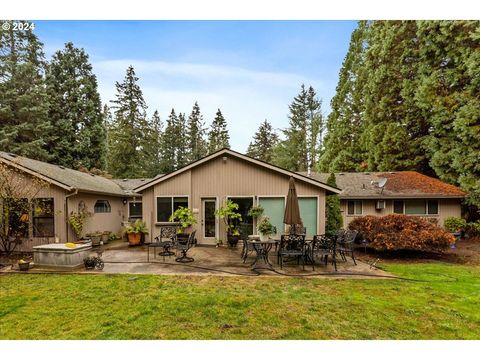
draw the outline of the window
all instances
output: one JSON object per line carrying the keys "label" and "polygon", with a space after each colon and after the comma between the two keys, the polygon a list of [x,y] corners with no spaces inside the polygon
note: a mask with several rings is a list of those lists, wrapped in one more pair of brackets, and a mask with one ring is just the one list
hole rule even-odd
{"label": "window", "polygon": [[[30,204],[27,199],[23,198],[22,199],[8,198],[2,198],[0,201],[0,216],[4,216],[7,209],[9,227],[8,231],[11,236],[22,238],[28,238],[29,234],[30,210]],[[2,223],[4,219],[0,218],[0,223]]]}
{"label": "window", "polygon": [[129,204],[129,218],[135,219],[140,218],[141,220],[142,216],[142,202],[140,201],[130,201]]}
{"label": "window", "polygon": [[157,197],[157,222],[169,222],[169,218],[173,213],[176,210],[180,207],[188,208],[188,197]]}
{"label": "window", "polygon": [[111,211],[111,207],[108,201],[106,200],[97,200],[94,207],[94,213],[110,213]]}
{"label": "window", "polygon": [[438,215],[438,200],[411,199],[412,200],[394,200],[394,213],[400,214],[415,215]]}
{"label": "window", "polygon": [[54,198],[39,198],[34,200],[33,205],[32,228],[33,226],[33,237],[55,237],[54,218]]}
{"label": "window", "polygon": [[347,214],[350,215],[361,215],[363,211],[362,207],[362,201],[360,200],[349,200],[347,203]]}
{"label": "window", "polygon": [[404,212],[404,204],[402,200],[394,200],[393,205],[393,209],[394,213],[399,214],[403,214]]}

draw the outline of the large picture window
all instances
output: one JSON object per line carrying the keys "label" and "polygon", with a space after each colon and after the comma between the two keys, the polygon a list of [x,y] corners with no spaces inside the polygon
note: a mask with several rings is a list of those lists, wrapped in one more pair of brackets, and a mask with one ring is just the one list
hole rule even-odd
{"label": "large picture window", "polygon": [[168,197],[157,197],[157,222],[169,222],[169,219],[172,214],[176,210],[180,207],[188,208],[189,204],[188,203],[188,197],[184,197],[180,196],[174,197],[170,196]]}
{"label": "large picture window", "polygon": [[134,219],[141,219],[142,217],[142,202],[140,201],[130,201],[129,204],[129,218]]}
{"label": "large picture window", "polygon": [[94,206],[94,213],[111,213],[111,207],[108,201],[109,200],[97,200]]}
{"label": "large picture window", "polygon": [[33,237],[55,237],[54,216],[54,198],[37,198],[33,203],[33,212],[32,221],[33,233]]}
{"label": "large picture window", "polygon": [[400,214],[415,215],[438,215],[438,200],[410,199],[412,200],[395,200],[393,205],[394,209],[394,213]]}

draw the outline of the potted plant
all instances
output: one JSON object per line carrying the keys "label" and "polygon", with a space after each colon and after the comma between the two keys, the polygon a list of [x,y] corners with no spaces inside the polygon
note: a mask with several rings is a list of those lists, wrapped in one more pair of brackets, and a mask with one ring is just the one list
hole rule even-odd
{"label": "potted plant", "polygon": [[92,242],[92,246],[99,246],[101,241],[102,233],[103,232],[97,231],[96,232],[90,233],[86,235],[90,240]]}
{"label": "potted plant", "polygon": [[227,234],[227,239],[228,243],[231,247],[235,247],[239,241],[240,237],[239,225],[242,218],[241,214],[237,212],[239,208],[239,205],[228,199],[224,206],[220,208],[215,211],[215,215],[224,221]]}
{"label": "potted plant", "polygon": [[191,209],[186,207],[180,207],[170,216],[169,221],[172,222],[179,222],[180,226],[177,231],[177,239],[180,241],[187,241],[189,235],[190,234],[186,233],[187,228],[191,227],[192,225],[198,223]]}
{"label": "potted plant", "polygon": [[255,219],[256,219],[263,215],[264,209],[261,205],[256,205],[258,206],[252,206],[249,210],[248,215]]}
{"label": "potted plant", "polygon": [[101,235],[101,241],[104,243],[102,244],[107,244],[109,241],[110,236],[112,232],[110,231],[103,231],[103,233]]}
{"label": "potted plant", "polygon": [[128,239],[130,247],[131,246],[140,245],[141,243],[142,236],[147,234],[149,233],[145,223],[141,220],[137,219],[134,223],[128,226],[127,225],[126,231],[125,229]]}
{"label": "potted plant", "polygon": [[257,228],[258,232],[262,235],[262,239],[260,240],[265,240],[267,239],[269,235],[273,234],[273,226],[269,218],[269,217],[264,216],[266,217],[263,217],[257,226]]}
{"label": "potted plant", "polygon": [[30,264],[30,262],[28,261],[26,261],[22,259],[18,261],[18,265],[20,270],[22,271],[26,271],[29,270]]}
{"label": "potted plant", "polygon": [[[464,232],[467,224],[465,219],[457,217],[447,217],[444,222],[444,226],[446,230],[450,232],[455,238],[457,240],[463,237]],[[455,244],[452,244],[451,247],[454,248],[456,247]]]}

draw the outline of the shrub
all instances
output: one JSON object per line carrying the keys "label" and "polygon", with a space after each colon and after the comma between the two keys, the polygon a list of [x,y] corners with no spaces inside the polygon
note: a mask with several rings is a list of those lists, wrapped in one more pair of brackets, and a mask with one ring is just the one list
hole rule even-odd
{"label": "shrub", "polygon": [[349,224],[349,228],[357,231],[369,242],[369,246],[379,251],[390,250],[407,250],[430,251],[441,251],[447,249],[455,242],[455,238],[447,231],[431,223],[427,220],[419,217],[404,215],[393,214],[381,217],[367,216],[357,218]]}
{"label": "shrub", "polygon": [[478,222],[470,222],[466,224],[466,231],[469,237],[480,237],[480,221],[476,221]]}
{"label": "shrub", "polygon": [[262,219],[257,226],[258,231],[263,235],[271,235],[273,232],[273,226],[268,217],[263,217]]}
{"label": "shrub", "polygon": [[465,230],[467,224],[465,219],[451,216],[452,217],[447,217],[444,222],[444,228],[450,232],[455,233],[460,232]]}

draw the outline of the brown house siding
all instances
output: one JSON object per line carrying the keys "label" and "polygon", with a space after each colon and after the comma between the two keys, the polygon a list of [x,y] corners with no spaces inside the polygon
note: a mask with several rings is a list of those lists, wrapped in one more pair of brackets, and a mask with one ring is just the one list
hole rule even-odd
{"label": "brown house siding", "polygon": [[[288,184],[289,176],[258,166],[232,156],[226,156],[225,162],[222,155],[205,163],[201,164],[178,175],[157,184],[143,191],[143,207],[144,219],[150,227],[153,236],[159,235],[159,226],[155,224],[156,217],[155,210],[156,197],[164,195],[189,196],[189,207],[194,210],[198,222],[194,227],[197,231],[197,238],[200,243],[204,241],[202,233],[202,198],[211,197],[217,198],[217,206],[222,206],[228,196],[285,196],[288,191]],[[317,229],[315,233],[323,233],[325,226],[325,190],[297,179],[296,186],[299,197],[305,195],[318,197]],[[224,224],[217,219],[220,238],[224,238],[225,231]]]}

